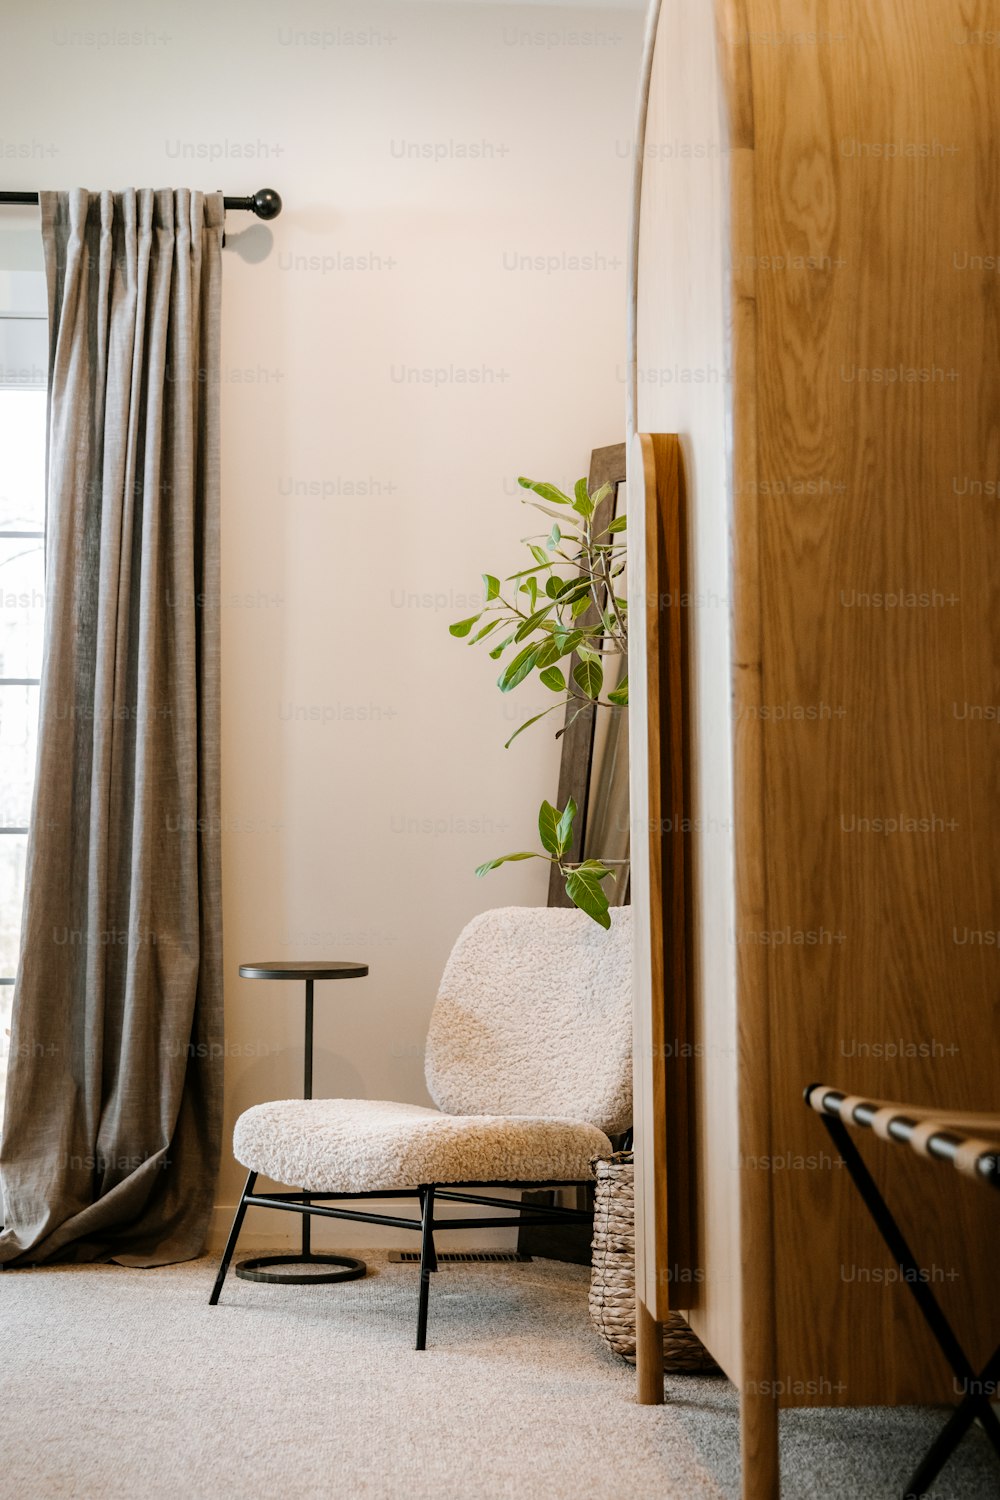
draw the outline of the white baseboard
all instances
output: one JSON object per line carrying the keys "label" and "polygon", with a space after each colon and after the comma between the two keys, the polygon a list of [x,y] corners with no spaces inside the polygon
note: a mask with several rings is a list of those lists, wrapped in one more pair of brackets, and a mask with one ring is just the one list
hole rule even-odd
{"label": "white baseboard", "polygon": [[[336,1220],[312,1215],[312,1245],[318,1250],[349,1253],[360,1249],[419,1250],[418,1232],[384,1226]],[[247,1213],[239,1241],[238,1253],[257,1250],[294,1248],[299,1244],[301,1219],[299,1215],[251,1207]],[[515,1250],[517,1242],[517,1229],[446,1230],[446,1238],[438,1244],[439,1249],[465,1250],[470,1249]],[[419,1220],[417,1200],[401,1198],[343,1202],[345,1208],[362,1211],[367,1207],[374,1212]],[[213,1211],[207,1246],[210,1253],[223,1250],[237,1206],[217,1204]],[[461,1218],[478,1215],[471,1205],[439,1201],[435,1209],[435,1219]],[[510,1198],[514,1206],[521,1196],[515,1190],[495,1189],[489,1195]]]}

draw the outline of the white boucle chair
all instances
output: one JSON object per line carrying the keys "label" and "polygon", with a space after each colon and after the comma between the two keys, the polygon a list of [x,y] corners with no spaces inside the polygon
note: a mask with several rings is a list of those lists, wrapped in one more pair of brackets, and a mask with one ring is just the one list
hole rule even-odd
{"label": "white boucle chair", "polygon": [[[430,1022],[425,1063],[427,1086],[437,1108],[381,1101],[326,1099],[276,1101],[255,1106],[239,1116],[234,1133],[234,1157],[250,1171],[211,1297],[217,1303],[249,1205],[420,1230],[422,1244],[416,1349],[425,1348],[429,1276],[436,1268],[434,1230],[584,1221],[590,1216],[576,1209],[536,1207],[467,1192],[468,1188],[566,1186],[593,1181],[591,1161],[612,1151],[610,1137],[631,1126],[631,950],[630,909],[613,909],[609,931],[575,909],[503,908],[480,914],[463,929],[448,959]],[[400,1218],[336,1206],[336,1200],[370,1197],[419,1199],[420,1218]],[[513,1210],[513,1216],[434,1220],[435,1199]],[[257,1174],[302,1187],[300,1193],[255,1194]]]}

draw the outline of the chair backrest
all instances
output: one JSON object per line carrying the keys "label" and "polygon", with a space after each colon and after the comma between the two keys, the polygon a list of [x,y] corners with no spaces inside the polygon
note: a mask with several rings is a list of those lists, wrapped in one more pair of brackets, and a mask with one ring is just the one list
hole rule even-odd
{"label": "chair backrest", "polygon": [[632,1082],[631,915],[629,907],[613,909],[611,930],[605,930],[577,909],[509,907],[487,911],[473,919],[460,934],[446,965],[429,1027],[425,1069],[428,1088],[438,1108],[447,1113],[550,1116],[588,1122],[614,1135],[632,1124]]}

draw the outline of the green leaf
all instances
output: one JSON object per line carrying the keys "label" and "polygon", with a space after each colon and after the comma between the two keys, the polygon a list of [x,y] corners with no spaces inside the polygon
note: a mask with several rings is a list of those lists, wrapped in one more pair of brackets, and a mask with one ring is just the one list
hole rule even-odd
{"label": "green leaf", "polygon": [[540,513],[555,519],[559,519],[562,513],[554,510],[547,506],[534,501],[522,500],[523,503],[535,509]]}
{"label": "green leaf", "polygon": [[564,587],[565,581],[558,577],[558,575],[553,574],[546,580],[545,591],[550,598],[555,599],[559,596],[560,590]]}
{"label": "green leaf", "polygon": [[610,702],[623,707],[628,705],[628,678],[626,674],[619,686],[608,694],[608,699]]}
{"label": "green leaf", "polygon": [[566,678],[557,666],[550,666],[540,672],[540,681],[552,691],[562,693],[567,690]]}
{"label": "green leaf", "polygon": [[610,928],[609,902],[596,871],[589,869],[580,869],[570,872],[566,879],[566,892],[572,902],[606,930]]}
{"label": "green leaf", "polygon": [[579,661],[573,672],[573,678],[588,698],[595,699],[599,696],[603,682],[603,668],[600,662],[588,661]]}
{"label": "green leaf", "polygon": [[570,581],[570,586],[561,591],[559,602],[563,604],[573,603],[580,598],[590,599],[591,595],[591,587],[588,580],[575,579]]}
{"label": "green leaf", "polygon": [[489,872],[507,862],[520,861],[541,856],[534,852],[525,851],[513,853],[495,858],[477,867],[475,872],[477,877],[482,877]]}
{"label": "green leaf", "polygon": [[490,651],[489,655],[491,659],[495,660],[499,659],[505,649],[513,642],[514,638],[513,633],[502,642]]}
{"label": "green leaf", "polygon": [[540,808],[538,821],[539,835],[543,846],[550,855],[557,856],[561,853],[559,846],[557,833],[560,817],[559,811],[547,801],[543,801]]}
{"label": "green leaf", "polygon": [[546,482],[536,482],[520,476],[518,480],[519,485],[532,491],[548,502],[563,505],[568,505],[572,503],[569,497],[556,487]]}
{"label": "green leaf", "polygon": [[529,543],[529,549],[538,564],[542,567],[547,567],[551,566],[551,560],[546,551],[541,547],[533,543]]}
{"label": "green leaf", "polygon": [[595,662],[600,664],[601,660],[600,654],[594,650],[587,644],[581,642],[577,649],[578,654],[581,661]]}
{"label": "green leaf", "polygon": [[455,623],[449,626],[449,633],[456,637],[463,637],[468,635],[472,628],[478,621],[481,617],[482,611],[475,615]]}
{"label": "green leaf", "polygon": [[562,657],[562,651],[553,635],[549,640],[542,644],[534,665],[539,669],[544,669],[549,667]]}
{"label": "green leaf", "polygon": [[482,577],[486,592],[487,601],[490,601],[498,597],[500,593],[500,583],[498,578],[493,575],[483,573]]}
{"label": "green leaf", "polygon": [[595,508],[603,502],[612,492],[612,484],[605,482],[595,493],[591,498]]}
{"label": "green leaf", "polygon": [[559,731],[555,735],[556,740],[562,737],[572,726],[581,714],[594,712],[595,705],[591,702],[587,701],[578,708]]}
{"label": "green leaf", "polygon": [[554,524],[549,535],[546,545],[548,550],[551,551],[557,547],[561,539],[561,532],[558,525]]}
{"label": "green leaf", "polygon": [[608,533],[616,533],[625,532],[627,525],[627,517],[623,515],[614,519],[607,528]]}
{"label": "green leaf", "polygon": [[498,616],[491,620],[481,629],[476,634],[469,642],[470,645],[476,644],[483,639],[499,626],[502,622],[501,618]]}
{"label": "green leaf", "polygon": [[541,622],[547,617],[554,606],[550,601],[522,622],[515,633],[515,640],[520,641],[524,639],[540,626]]}
{"label": "green leaf", "polygon": [[505,744],[504,748],[507,749],[522,732],[547,714],[551,710],[544,710],[540,713],[535,715],[527,720],[518,727]]}
{"label": "green leaf", "polygon": [[[507,582],[517,582],[517,580],[529,578],[532,575],[543,571],[543,567],[540,565],[527,569],[521,570],[512,575],[510,575],[504,580]],[[550,559],[546,558],[544,566],[546,570],[552,567],[553,565]]]}
{"label": "green leaf", "polygon": [[565,594],[567,594],[573,589],[579,587],[580,580],[575,575],[569,578],[558,580],[558,594],[560,598]]}
{"label": "green leaf", "polygon": [[586,613],[591,606],[592,600],[591,601],[589,590],[586,593],[582,594],[573,601],[571,608],[571,617],[575,619]]}
{"label": "green leaf", "polygon": [[564,633],[556,632],[553,638],[559,649],[558,653],[560,657],[573,652],[584,638],[584,632],[577,630]]}
{"label": "green leaf", "polygon": [[570,797],[565,808],[560,816],[556,831],[558,847],[557,851],[560,856],[571,846],[573,823],[578,809],[574,799]]}
{"label": "green leaf", "polygon": [[594,503],[589,494],[586,480],[582,478],[576,482],[574,490],[575,499],[572,506],[576,512],[586,519],[592,515],[594,510]]}
{"label": "green leaf", "polygon": [[521,683],[534,667],[536,658],[541,648],[538,644],[533,644],[526,647],[514,657],[505,669],[498,680],[498,686],[502,692],[508,692]]}

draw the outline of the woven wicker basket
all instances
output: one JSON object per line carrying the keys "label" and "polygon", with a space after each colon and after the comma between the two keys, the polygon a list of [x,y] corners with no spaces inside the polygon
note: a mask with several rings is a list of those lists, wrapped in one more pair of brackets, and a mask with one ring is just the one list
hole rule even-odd
{"label": "woven wicker basket", "polygon": [[[636,1348],[634,1225],[634,1173],[632,1152],[622,1152],[592,1162],[596,1180],[591,1286],[589,1296],[590,1315],[595,1328],[611,1349],[628,1359],[634,1359]],[[718,1370],[710,1355],[680,1313],[671,1313],[664,1325],[664,1368],[671,1373],[706,1373]]]}

